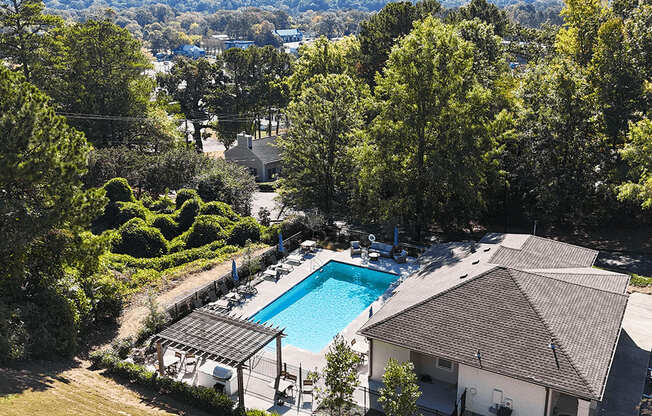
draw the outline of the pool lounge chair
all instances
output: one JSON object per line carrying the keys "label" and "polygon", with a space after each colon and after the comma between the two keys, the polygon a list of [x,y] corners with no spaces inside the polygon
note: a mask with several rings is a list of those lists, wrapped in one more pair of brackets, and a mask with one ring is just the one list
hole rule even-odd
{"label": "pool lounge chair", "polygon": [[287,263],[280,263],[275,269],[283,273],[289,273],[293,271],[293,267],[291,264]]}
{"label": "pool lounge chair", "polygon": [[303,260],[303,258],[302,256],[297,254],[292,254],[294,255],[289,255],[286,260],[289,263],[297,264],[301,264]]}
{"label": "pool lounge chair", "polygon": [[407,252],[404,250],[400,251],[402,252],[396,254],[393,256],[394,260],[398,263],[406,263],[407,259]]}
{"label": "pool lounge chair", "polygon": [[357,254],[357,255],[361,255],[362,251],[361,244],[360,246],[360,241],[351,241],[350,244],[350,255],[353,256]]}

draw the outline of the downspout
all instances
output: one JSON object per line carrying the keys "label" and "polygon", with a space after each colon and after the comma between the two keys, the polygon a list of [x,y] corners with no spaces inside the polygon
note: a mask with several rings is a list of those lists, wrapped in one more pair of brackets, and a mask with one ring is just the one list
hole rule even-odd
{"label": "downspout", "polygon": [[544,412],[543,416],[548,416],[548,406],[549,400],[550,390],[547,386],[546,388],[546,391],[544,408]]}

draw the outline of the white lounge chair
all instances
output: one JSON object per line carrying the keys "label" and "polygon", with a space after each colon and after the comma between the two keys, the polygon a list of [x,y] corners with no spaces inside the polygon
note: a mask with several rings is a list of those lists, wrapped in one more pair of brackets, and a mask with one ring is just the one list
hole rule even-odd
{"label": "white lounge chair", "polygon": [[286,262],[296,264],[301,264],[302,260],[303,262],[303,258],[302,256],[297,254],[292,254],[294,255],[289,255],[286,260]]}

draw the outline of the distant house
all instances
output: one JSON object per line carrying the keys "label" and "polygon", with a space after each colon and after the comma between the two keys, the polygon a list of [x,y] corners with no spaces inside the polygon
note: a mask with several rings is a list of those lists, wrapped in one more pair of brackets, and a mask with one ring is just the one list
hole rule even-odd
{"label": "distant house", "polygon": [[254,41],[244,40],[228,40],[224,41],[224,46],[225,50],[227,50],[233,48],[237,48],[245,50],[250,47],[254,45]]}
{"label": "distant house", "polygon": [[187,57],[193,59],[197,59],[205,56],[206,54],[204,49],[193,45],[186,44],[172,51],[175,56],[182,56]]}
{"label": "distant house", "polygon": [[303,36],[302,32],[297,29],[281,29],[275,30],[275,34],[277,34],[283,41],[283,43],[295,42],[299,42],[303,40]]}
{"label": "distant house", "polygon": [[251,174],[256,177],[257,181],[265,182],[275,180],[281,172],[281,160],[280,153],[275,144],[277,136],[272,136],[260,139],[254,140],[252,136],[241,132],[237,137],[237,145],[225,151],[224,156],[226,160],[231,161],[248,168]]}
{"label": "distant house", "polygon": [[447,415],[455,414],[530,416],[574,415],[585,416],[594,415],[598,403],[602,401],[620,331],[628,296],[626,292],[629,276],[592,267],[597,256],[597,251],[530,235],[516,234],[488,234],[478,243],[445,243],[432,246],[420,259],[421,269],[401,285],[399,289],[358,332],[369,340],[369,385],[372,390],[380,390],[385,366],[390,358],[413,362],[428,407]]}

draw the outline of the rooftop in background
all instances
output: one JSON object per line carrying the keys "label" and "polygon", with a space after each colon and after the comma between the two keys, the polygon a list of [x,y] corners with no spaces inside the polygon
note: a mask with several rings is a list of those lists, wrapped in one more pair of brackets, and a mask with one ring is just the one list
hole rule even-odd
{"label": "rooftop in background", "polygon": [[[398,292],[361,328],[361,334],[428,354],[439,356],[537,384],[541,384],[588,399],[601,400],[627,300],[624,293],[629,279],[627,275],[591,268],[598,251],[529,235],[511,234],[487,234],[478,242],[435,244],[420,259],[421,269],[401,285]],[[552,339],[555,346],[559,369],[549,344]],[[481,366],[475,355],[479,349],[482,357]]]}

